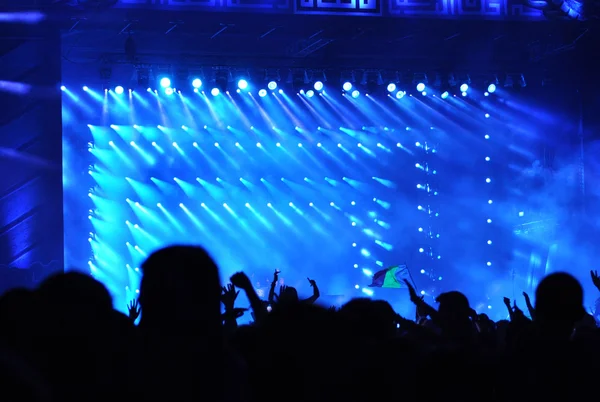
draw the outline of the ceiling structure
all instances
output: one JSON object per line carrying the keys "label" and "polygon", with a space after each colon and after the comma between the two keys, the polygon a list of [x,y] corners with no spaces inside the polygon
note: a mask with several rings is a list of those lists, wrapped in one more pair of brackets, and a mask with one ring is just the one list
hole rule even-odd
{"label": "ceiling structure", "polygon": [[211,12],[142,6],[102,8],[52,7],[45,9],[46,21],[38,27],[16,25],[10,29],[12,36],[0,38],[0,51],[9,51],[37,32],[40,37],[46,37],[49,31],[61,31],[65,75],[85,72],[97,76],[100,67],[109,65],[130,75],[132,66],[147,65],[157,68],[184,68],[193,69],[227,66],[235,68],[282,69],[393,70],[403,74],[440,72],[479,75],[525,74],[531,84],[587,77],[597,72],[598,62],[593,50],[599,38],[595,22],[547,21],[543,22],[470,19],[425,19],[336,15],[303,15],[267,12],[259,13]]}
{"label": "ceiling structure", "polygon": [[126,64],[181,65],[189,68],[224,65],[242,68],[296,68],[389,69],[403,71],[453,71],[472,74],[533,73],[542,81],[544,74],[562,71],[572,63],[579,63],[587,43],[594,41],[595,33],[582,24],[438,20],[401,20],[390,18],[278,15],[255,15],[228,13],[183,13],[161,11],[115,9],[89,16],[81,15],[63,23],[63,58],[76,65],[83,63]]}

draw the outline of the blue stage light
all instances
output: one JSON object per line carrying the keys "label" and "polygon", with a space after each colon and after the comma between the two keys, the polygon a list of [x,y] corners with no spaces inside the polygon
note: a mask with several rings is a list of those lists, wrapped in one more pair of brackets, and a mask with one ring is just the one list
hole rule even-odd
{"label": "blue stage light", "polygon": [[265,97],[267,95],[267,91],[264,89],[260,89],[258,93],[260,97]]}
{"label": "blue stage light", "polygon": [[417,91],[421,92],[425,90],[425,86],[426,87],[424,83],[418,83],[416,87]]}
{"label": "blue stage light", "polygon": [[449,94],[448,91],[444,91],[441,95],[441,98],[444,99],[448,98]]}
{"label": "blue stage light", "polygon": [[164,77],[160,79],[160,86],[164,88],[170,87],[171,85],[171,81],[168,77]]}
{"label": "blue stage light", "polygon": [[86,92],[90,89],[86,86],[83,86],[82,90],[83,89],[84,92],[85,90]]}
{"label": "blue stage light", "polygon": [[247,89],[248,85],[248,82],[246,80],[242,79],[241,78],[238,82],[238,87],[240,90],[244,90]]}
{"label": "blue stage light", "polygon": [[165,94],[167,95],[171,95],[175,92],[174,91],[173,89],[169,87],[170,88],[165,88]]}
{"label": "blue stage light", "polygon": [[316,81],[313,86],[316,91],[320,91],[322,90],[324,86],[322,82],[320,81]]}
{"label": "blue stage light", "polygon": [[494,93],[496,90],[497,89],[495,84],[493,83],[488,85],[488,92],[490,93]]}
{"label": "blue stage light", "polygon": [[348,82],[345,82],[342,87],[344,91],[348,91],[347,92],[351,90],[353,86],[352,83]]}
{"label": "blue stage light", "polygon": [[117,86],[116,88],[115,86],[115,93],[121,95],[119,94],[123,94],[124,90],[125,89],[121,86]]}
{"label": "blue stage light", "polygon": [[353,90],[351,94],[352,98],[356,98],[355,99],[359,97],[360,96],[360,92],[357,90]]}
{"label": "blue stage light", "polygon": [[202,86],[202,82],[199,78],[195,78],[194,80],[193,78],[192,84],[193,88],[198,89]]}
{"label": "blue stage light", "polygon": [[314,92],[313,90],[309,90],[307,91],[306,92],[306,96],[310,98],[314,96]]}
{"label": "blue stage light", "polygon": [[211,89],[211,95],[214,96],[218,96],[220,94],[220,90],[216,87]]}
{"label": "blue stage light", "polygon": [[268,84],[268,89],[272,91],[276,89],[277,87],[277,82],[273,81],[270,81]]}
{"label": "blue stage light", "polygon": [[387,91],[390,92],[390,93],[395,91],[396,89],[396,84],[394,83],[389,83],[387,87]]}
{"label": "blue stage light", "polygon": [[465,83],[460,86],[460,91],[463,92],[467,92],[469,88],[469,85]]}

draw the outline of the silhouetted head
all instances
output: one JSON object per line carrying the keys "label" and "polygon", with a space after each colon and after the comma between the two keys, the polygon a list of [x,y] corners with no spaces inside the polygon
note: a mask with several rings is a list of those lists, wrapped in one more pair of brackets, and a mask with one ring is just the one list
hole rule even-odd
{"label": "silhouetted head", "polygon": [[471,316],[472,310],[469,305],[469,302],[466,296],[460,292],[456,291],[451,291],[440,294],[436,299],[439,304],[438,311],[441,316],[450,317],[454,319],[461,318],[467,318]]}
{"label": "silhouetted head", "polygon": [[389,303],[381,300],[374,301],[367,298],[357,298],[350,301],[340,308],[339,314],[353,325],[355,333],[360,335],[367,336],[387,337],[393,335],[396,331],[396,314]]}
{"label": "silhouetted head", "polygon": [[77,315],[79,318],[90,317],[99,314],[107,314],[113,312],[112,300],[111,296],[105,286],[89,275],[77,272],[70,272],[53,275],[43,281],[37,291],[40,302],[43,308],[61,309],[62,311]]}
{"label": "silhouetted head", "polygon": [[535,320],[544,325],[562,326],[566,332],[569,328],[573,328],[576,322],[582,319],[585,313],[583,306],[583,290],[579,282],[572,275],[565,273],[554,273],[544,278],[539,284],[536,290]]}
{"label": "silhouetted head", "polygon": [[139,301],[142,309],[141,325],[161,326],[174,324],[189,326],[197,326],[201,322],[220,322],[220,303],[221,289],[217,265],[202,247],[184,246],[171,246],[155,252],[142,264],[143,277],[140,288],[140,297]]}
{"label": "silhouetted head", "polygon": [[290,286],[286,286],[281,293],[278,298],[279,303],[280,302],[287,303],[294,303],[299,301],[299,297],[296,288]]}
{"label": "silhouetted head", "polygon": [[35,302],[35,294],[33,291],[23,288],[15,288],[4,293],[0,298],[0,320],[22,314],[26,311],[33,310]]}

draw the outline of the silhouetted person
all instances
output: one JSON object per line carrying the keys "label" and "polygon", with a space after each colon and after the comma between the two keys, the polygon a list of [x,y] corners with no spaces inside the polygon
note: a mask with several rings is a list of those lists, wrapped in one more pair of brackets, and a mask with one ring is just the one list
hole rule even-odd
{"label": "silhouetted person", "polygon": [[51,276],[42,283],[37,291],[40,309],[37,337],[35,341],[41,370],[52,386],[54,399],[64,401],[104,401],[122,396],[126,390],[128,357],[127,350],[130,343],[129,332],[132,328],[127,318],[113,310],[111,296],[103,285],[89,275],[73,272]]}
{"label": "silhouetted person", "polygon": [[140,288],[141,321],[139,327],[141,331],[139,371],[141,375],[142,387],[141,392],[143,400],[170,401],[195,401],[208,397],[215,401],[222,400],[226,391],[223,380],[230,378],[224,366],[223,338],[220,305],[221,289],[217,266],[204,249],[190,246],[171,246],[155,252],[142,265],[143,276]]}
{"label": "silhouetted person", "polygon": [[572,275],[565,273],[554,273],[544,278],[539,284],[536,290],[536,299],[535,310],[536,314],[535,321],[536,325],[539,330],[539,336],[552,339],[569,339],[573,332],[576,323],[580,321],[584,317],[585,313],[583,306],[583,290],[579,282]]}

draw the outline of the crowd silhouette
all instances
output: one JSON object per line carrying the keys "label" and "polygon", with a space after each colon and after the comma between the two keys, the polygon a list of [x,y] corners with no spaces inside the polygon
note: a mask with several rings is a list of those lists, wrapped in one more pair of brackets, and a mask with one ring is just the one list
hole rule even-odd
{"label": "crowd silhouette", "polygon": [[[353,299],[338,309],[318,305],[319,291],[316,281],[308,278],[314,296],[301,301],[295,288],[282,286],[275,271],[267,300],[261,300],[246,273],[234,273],[229,284],[221,285],[217,265],[201,247],[173,246],[155,252],[143,263],[139,298],[128,305],[129,316],[115,310],[108,290],[91,276],[73,272],[48,277],[36,290],[12,289],[0,297],[0,401],[60,401],[71,402],[131,400],[138,401],[330,402],[335,401],[528,401],[594,399],[597,371],[599,335],[594,317],[584,311],[582,285],[568,273],[553,273],[542,280],[536,290],[534,304],[526,293],[520,302],[506,298],[507,320],[495,322],[471,309],[468,299],[457,290],[438,295],[435,306],[428,305],[408,281],[407,292],[398,292],[399,297],[407,297],[416,307],[416,319],[398,316],[387,302],[365,298]],[[251,304],[249,310],[236,305],[236,298],[243,291]],[[237,320],[244,314],[252,314],[252,324],[238,326]],[[600,291],[600,277],[592,270],[591,280]],[[527,314],[517,306],[523,301]]]}

